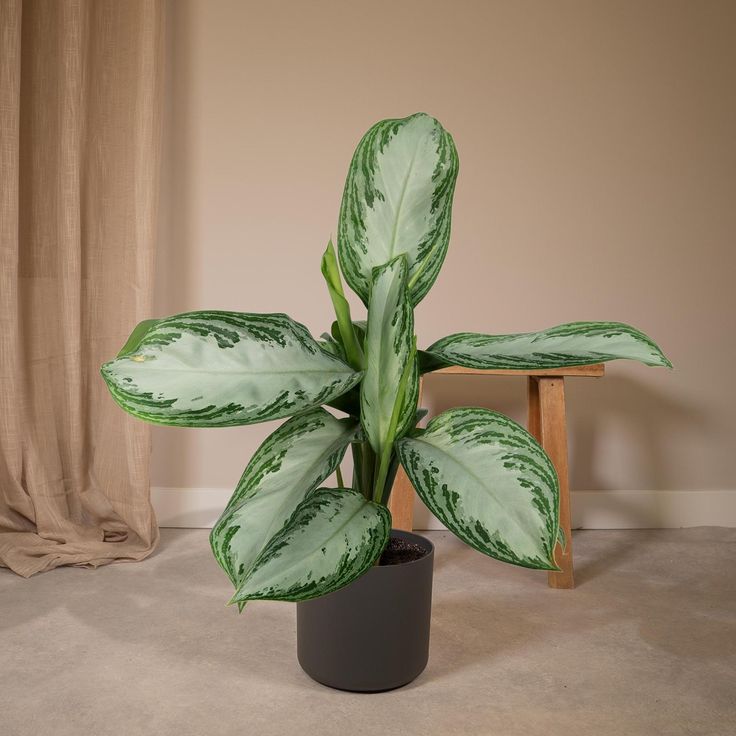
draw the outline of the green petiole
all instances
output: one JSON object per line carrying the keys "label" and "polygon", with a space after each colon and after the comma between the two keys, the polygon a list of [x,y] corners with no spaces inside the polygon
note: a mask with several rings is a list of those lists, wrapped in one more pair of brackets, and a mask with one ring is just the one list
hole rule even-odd
{"label": "green petiole", "polygon": [[335,312],[338,325],[348,360],[351,366],[357,370],[362,370],[364,365],[364,355],[357,338],[351,317],[350,308],[344,294],[337,259],[331,239],[322,258],[321,271],[326,281]]}

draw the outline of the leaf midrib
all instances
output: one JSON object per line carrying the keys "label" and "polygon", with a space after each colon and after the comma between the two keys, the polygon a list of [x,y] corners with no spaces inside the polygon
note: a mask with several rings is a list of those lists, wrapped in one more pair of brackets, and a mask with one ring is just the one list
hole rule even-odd
{"label": "leaf midrib", "polygon": [[409,180],[413,171],[417,157],[419,145],[419,140],[416,141],[409,168],[404,180],[398,204],[396,208],[396,214],[394,221],[390,246],[390,261],[395,255],[395,248],[398,231],[398,226],[405,197],[408,187]]}
{"label": "leaf midrib", "polygon": [[155,370],[169,372],[196,373],[215,374],[220,375],[224,374],[229,375],[255,375],[266,374],[270,375],[307,374],[324,374],[347,375],[351,376],[357,373],[348,367],[343,371],[321,369],[310,369],[288,370],[282,371],[266,369],[258,371],[246,370],[201,369],[194,369],[154,366],[147,366],[146,370]]}

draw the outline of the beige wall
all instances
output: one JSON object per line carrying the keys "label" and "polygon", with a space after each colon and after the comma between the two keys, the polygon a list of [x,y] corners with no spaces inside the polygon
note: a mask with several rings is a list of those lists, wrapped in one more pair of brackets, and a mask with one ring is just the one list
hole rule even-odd
{"label": "beige wall", "polygon": [[[420,347],[455,330],[506,332],[532,330],[575,319],[628,321],[654,336],[677,367],[674,372],[621,363],[611,364],[606,379],[568,382],[573,489],[736,489],[736,401],[731,374],[736,361],[734,281],[736,217],[736,4],[708,2],[545,2],[434,1],[237,2],[233,0],[178,0],[169,6],[169,76],[156,314],[203,308],[286,312],[319,334],[333,319],[319,270],[319,257],[336,224],[342,184],[352,150],[363,131],[374,121],[422,110],[436,116],[455,137],[461,161],[450,253],[435,287],[416,312]],[[275,425],[215,430],[157,429],[154,439],[154,485],[183,487],[233,487],[253,449]],[[523,384],[517,380],[439,377],[428,379],[426,403],[435,411],[454,404],[482,404],[523,417]]]}

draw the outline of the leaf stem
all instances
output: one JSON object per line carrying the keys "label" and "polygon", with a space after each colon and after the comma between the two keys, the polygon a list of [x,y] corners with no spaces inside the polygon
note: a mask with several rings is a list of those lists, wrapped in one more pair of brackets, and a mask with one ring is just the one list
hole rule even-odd
{"label": "leaf stem", "polygon": [[325,279],[332,302],[347,358],[351,366],[357,370],[362,370],[364,365],[364,356],[356,335],[351,316],[349,305],[344,295],[339,268],[333,244],[330,240],[322,258],[321,271]]}
{"label": "leaf stem", "polygon": [[361,482],[362,486],[361,490],[365,496],[367,500],[371,500],[371,492],[373,485],[375,458],[375,454],[369,443],[366,440],[362,445],[361,451],[362,455],[362,475]]}
{"label": "leaf stem", "polygon": [[351,447],[353,456],[353,489],[362,493],[367,500],[371,500],[375,455],[370,445],[367,441],[357,443],[353,443]]}

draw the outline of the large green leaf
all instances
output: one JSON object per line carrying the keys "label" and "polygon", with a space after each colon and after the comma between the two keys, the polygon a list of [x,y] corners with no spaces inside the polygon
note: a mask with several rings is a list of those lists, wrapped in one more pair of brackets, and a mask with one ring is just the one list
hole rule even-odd
{"label": "large green leaf", "polygon": [[530,434],[520,426],[501,414],[480,408],[458,408],[449,410],[432,419],[425,430],[404,438],[396,444],[400,460],[420,497],[435,515],[462,540],[479,551],[505,562],[536,569],[556,569],[553,554],[558,532],[559,494],[558,480],[553,466],[546,454]]}
{"label": "large green leaf", "polygon": [[210,541],[215,557],[237,588],[267,543],[284,525],[307,494],[333,473],[342,459],[349,443],[356,440],[360,434],[360,426],[352,420],[338,420],[323,409],[318,408],[289,420],[267,437],[250,460],[226,508],[210,533]]}
{"label": "large green leaf", "polygon": [[176,426],[209,427],[250,424],[290,416],[323,404],[346,392],[360,380],[362,374],[320,348],[303,325],[282,314],[251,314],[216,311],[202,311],[181,314],[157,321],[127,353],[102,366],[101,372],[115,400],[126,411],[149,422]]}
{"label": "large green leaf", "polygon": [[367,306],[369,300],[373,267],[384,265],[400,254],[406,254],[409,270],[410,300],[414,306],[425,296],[436,279],[446,254],[449,241],[453,193],[458,171],[458,158],[452,138],[434,118],[420,113],[402,119],[388,119],[375,124],[365,135],[355,151],[345,184],[338,229],[338,247],[340,263],[347,282]]}
{"label": "large green leaf", "polygon": [[[413,311],[407,295],[407,260],[403,255],[374,270],[366,336],[364,344],[365,360],[365,371],[361,387],[361,418],[368,439],[376,454],[381,455],[386,447],[413,425],[418,396],[418,372],[412,354],[414,335]],[[398,400],[401,404],[393,428],[391,420]],[[408,374],[403,390],[401,378],[408,369]]]}
{"label": "large green leaf", "polygon": [[321,488],[309,494],[298,507],[283,529],[274,536],[249,570],[231,602],[240,603],[255,599],[299,601],[321,596],[347,585],[369,569],[382,551],[389,537],[391,522],[390,514],[385,507],[368,501],[359,492],[348,489]]}
{"label": "large green leaf", "polygon": [[[526,370],[576,366],[619,359],[632,359],[651,366],[673,367],[657,345],[644,333],[626,324],[614,322],[576,322],[553,327],[539,332],[502,335],[488,335],[476,333],[459,333],[442,338],[427,349],[422,361],[429,371],[447,364],[479,369],[513,369]],[[438,362],[431,366],[432,359]]]}

